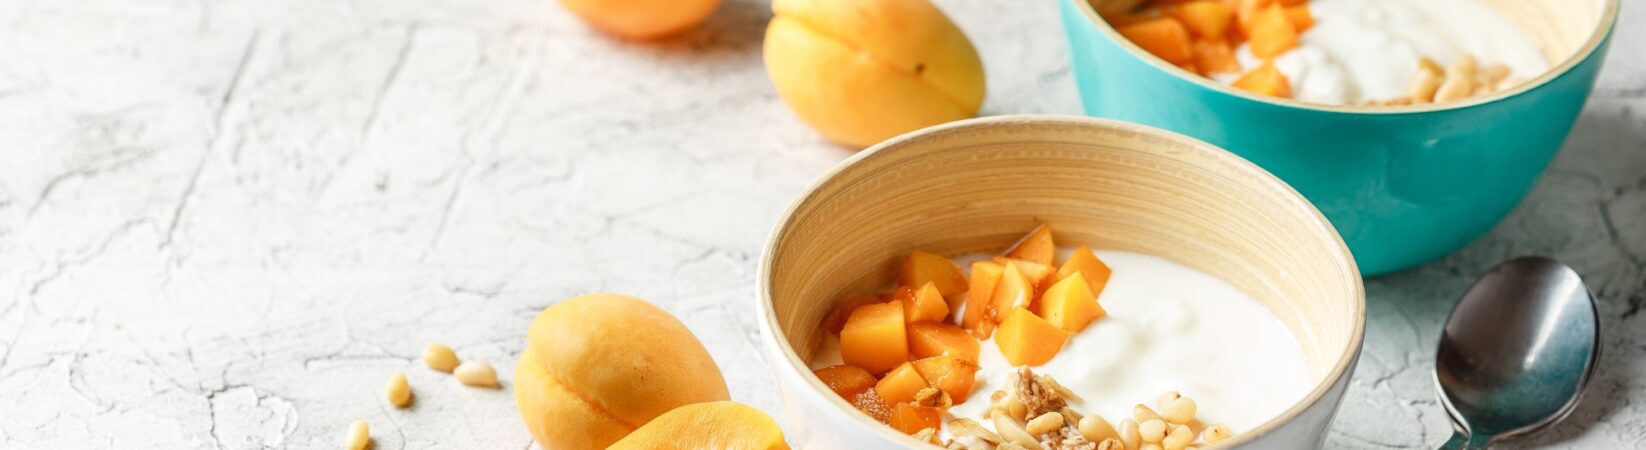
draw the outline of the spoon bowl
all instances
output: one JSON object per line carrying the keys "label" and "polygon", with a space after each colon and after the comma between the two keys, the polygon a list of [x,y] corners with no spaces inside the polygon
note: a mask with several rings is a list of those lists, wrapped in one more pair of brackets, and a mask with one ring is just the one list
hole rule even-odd
{"label": "spoon bowl", "polygon": [[1483,449],[1494,440],[1533,432],[1564,419],[1575,407],[1597,364],[1600,347],[1600,322],[1593,297],[1576,272],[1560,262],[1540,257],[1521,257],[1494,267],[1469,289],[1455,307],[1442,330],[1435,365],[1435,374],[1442,400],[1458,431],[1442,449]]}

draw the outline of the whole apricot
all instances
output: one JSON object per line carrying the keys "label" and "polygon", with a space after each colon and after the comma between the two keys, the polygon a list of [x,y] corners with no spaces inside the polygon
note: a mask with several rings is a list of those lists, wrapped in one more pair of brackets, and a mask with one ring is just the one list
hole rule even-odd
{"label": "whole apricot", "polygon": [[546,308],[531,323],[515,375],[516,402],[525,423],[539,444],[548,449],[603,449],[661,415],[682,405],[728,400],[729,394],[720,370],[702,345],[679,320],[643,300],[619,294],[595,294],[570,299]]}
{"label": "whole apricot", "polygon": [[722,401],[694,404],[680,407],[663,414],[612,445],[609,450],[789,450],[779,426],[770,416],[755,408],[735,402]]}
{"label": "whole apricot", "polygon": [[768,73],[778,93],[800,118],[829,139],[847,145],[862,147],[919,128],[974,116],[982,105],[985,89],[983,68],[977,52],[963,32],[928,0],[773,0],[774,17],[769,23],[764,42],[764,58]]}
{"label": "whole apricot", "polygon": [[594,27],[608,33],[630,39],[652,39],[682,32],[694,27],[705,20],[718,6],[722,0],[559,0],[564,7]]}

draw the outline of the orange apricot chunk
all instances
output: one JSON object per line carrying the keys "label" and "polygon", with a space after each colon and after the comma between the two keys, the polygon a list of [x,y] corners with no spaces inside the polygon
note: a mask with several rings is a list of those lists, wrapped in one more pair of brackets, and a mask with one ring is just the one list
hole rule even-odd
{"label": "orange apricot chunk", "polygon": [[850,315],[856,308],[868,304],[882,302],[877,296],[863,295],[859,295],[840,300],[823,321],[824,328],[830,333],[838,336]]}
{"label": "orange apricot chunk", "polygon": [[1035,289],[1034,285],[1015,262],[1007,263],[991,299],[993,304],[989,312],[989,320],[999,324],[1005,313],[1019,307],[1027,307],[1034,301]]}
{"label": "orange apricot chunk", "polygon": [[978,338],[986,338],[992,329],[992,323],[988,322],[986,312],[992,304],[992,296],[995,288],[1004,270],[1004,264],[991,261],[979,261],[972,264],[971,276],[965,308],[962,318],[962,326],[968,330],[972,330]]}
{"label": "orange apricot chunk", "polygon": [[876,420],[885,423],[889,418],[892,407],[882,399],[874,389],[868,389],[851,398],[850,402],[855,408]]}
{"label": "orange apricot chunk", "polygon": [[1264,95],[1285,98],[1289,98],[1291,94],[1290,84],[1286,77],[1276,68],[1272,62],[1265,62],[1264,64],[1243,75],[1232,83],[1233,87]]}
{"label": "orange apricot chunk", "polygon": [[935,254],[918,250],[910,252],[904,261],[899,280],[900,286],[924,286],[927,282],[934,283],[941,294],[945,296],[957,295],[966,291],[968,287],[968,282],[958,265],[948,258]]}
{"label": "orange apricot chunk", "polygon": [[1148,52],[1169,62],[1178,63],[1190,61],[1193,57],[1188,32],[1182,24],[1175,19],[1164,17],[1118,27],[1117,32]]}
{"label": "orange apricot chunk", "polygon": [[729,449],[752,450],[789,450],[781,430],[775,420],[760,410],[744,404],[728,401],[719,401],[685,405],[666,412],[610,446],[607,450],[716,450]]}
{"label": "orange apricot chunk", "polygon": [[1017,267],[1028,279],[1031,285],[1039,286],[1051,276],[1055,271],[1055,267],[1047,264],[1042,264],[1035,261],[1024,260],[1005,257],[995,257],[994,261],[1003,265],[1007,263],[1016,263]]}
{"label": "orange apricot chunk", "polygon": [[1050,361],[1063,348],[1069,334],[1049,322],[1035,315],[1027,309],[1019,307],[1010,311],[997,329],[994,340],[1005,359],[1014,366],[1037,366]]}
{"label": "orange apricot chunk", "polygon": [[908,360],[908,354],[903,307],[900,301],[865,305],[858,308],[850,315],[840,334],[840,348],[842,359],[846,364],[862,368],[872,373],[883,373]]}
{"label": "orange apricot chunk", "polygon": [[1165,9],[1167,14],[1181,22],[1187,30],[1197,37],[1205,39],[1222,39],[1234,23],[1235,17],[1235,11],[1231,5],[1221,0],[1194,0]]}
{"label": "orange apricot chunk", "polygon": [[1315,20],[1310,10],[1306,4],[1302,4],[1294,6],[1288,6],[1284,8],[1287,18],[1293,25],[1298,33],[1304,32],[1311,28],[1315,24]]}
{"label": "orange apricot chunk", "polygon": [[1099,304],[1091,289],[1087,284],[1083,275],[1076,273],[1058,282],[1046,290],[1040,299],[1038,313],[1048,322],[1067,332],[1074,333],[1081,331],[1092,321],[1105,316],[1106,312]]}
{"label": "orange apricot chunk", "polygon": [[913,401],[916,395],[920,390],[928,388],[930,384],[926,381],[910,362],[904,362],[896,368],[890,371],[875,385],[874,389],[879,396],[888,403],[892,404]]}
{"label": "orange apricot chunk", "polygon": [[909,296],[901,298],[905,311],[905,319],[907,323],[924,322],[942,322],[948,317],[949,309],[943,297],[936,288],[934,283],[929,282]]}
{"label": "orange apricot chunk", "polygon": [[815,370],[814,374],[832,391],[846,399],[850,399],[865,390],[872,388],[878,382],[872,374],[861,368],[842,364]]}
{"label": "orange apricot chunk", "polygon": [[1273,4],[1259,12],[1252,20],[1249,32],[1248,43],[1253,55],[1265,60],[1274,58],[1299,46],[1299,37],[1297,29],[1287,15],[1283,7],[1277,4]]}
{"label": "orange apricot chunk", "polygon": [[978,340],[961,328],[952,324],[926,322],[911,324],[908,329],[909,349],[912,358],[924,358],[934,356],[946,355],[977,362],[980,352],[980,344]]}
{"label": "orange apricot chunk", "polygon": [[1196,40],[1193,44],[1197,73],[1204,75],[1239,72],[1241,68],[1233,49],[1226,41],[1204,39]]}
{"label": "orange apricot chunk", "polygon": [[1056,249],[1050,225],[1042,223],[1025,235],[1007,251],[1006,256],[1010,258],[1031,261],[1045,265],[1053,265]]}
{"label": "orange apricot chunk", "polygon": [[938,408],[919,406],[908,403],[898,403],[893,408],[887,423],[895,429],[906,434],[912,435],[924,429],[931,428],[935,429],[941,427],[942,413]]}
{"label": "orange apricot chunk", "polygon": [[1063,266],[1059,268],[1056,278],[1060,281],[1077,273],[1083,276],[1094,297],[1100,296],[1112,274],[1112,269],[1099,259],[1089,247],[1081,246],[1075,250],[1069,260],[1065,262]]}
{"label": "orange apricot chunk", "polygon": [[913,361],[911,364],[930,386],[934,387],[947,394],[955,404],[964,402],[973,390],[978,364],[974,361],[952,356],[934,356]]}
{"label": "orange apricot chunk", "polygon": [[1243,33],[1249,33],[1250,28],[1253,20],[1258,14],[1269,6],[1275,4],[1276,0],[1231,0],[1234,9],[1239,30]]}

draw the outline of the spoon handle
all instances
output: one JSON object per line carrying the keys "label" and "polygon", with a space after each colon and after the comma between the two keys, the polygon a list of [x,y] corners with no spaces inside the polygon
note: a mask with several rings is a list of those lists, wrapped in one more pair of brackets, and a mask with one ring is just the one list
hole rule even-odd
{"label": "spoon handle", "polygon": [[1491,436],[1480,436],[1478,439],[1470,436],[1468,433],[1462,430],[1455,430],[1452,438],[1440,447],[1440,450],[1482,450],[1486,449],[1491,439]]}

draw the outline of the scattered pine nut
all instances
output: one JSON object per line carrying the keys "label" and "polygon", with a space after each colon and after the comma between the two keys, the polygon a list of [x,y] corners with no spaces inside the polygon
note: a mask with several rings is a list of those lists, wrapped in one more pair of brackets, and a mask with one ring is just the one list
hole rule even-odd
{"label": "scattered pine nut", "polygon": [[1107,421],[1101,417],[1096,415],[1088,415],[1080,419],[1077,425],[1077,429],[1082,436],[1089,441],[1094,442],[1098,442],[1110,439],[1118,439],[1119,435],[1113,426]]}
{"label": "scattered pine nut", "polygon": [[1157,406],[1163,408],[1172,401],[1182,397],[1179,391],[1168,391],[1160,396],[1157,400]]}
{"label": "scattered pine nut", "polygon": [[1121,423],[1118,433],[1120,439],[1127,449],[1138,449],[1142,441],[1138,423],[1132,419],[1124,419]]}
{"label": "scattered pine nut", "polygon": [[1145,443],[1141,444],[1138,450],[1165,450],[1160,444],[1156,443]]}
{"label": "scattered pine nut", "polygon": [[1027,421],[1027,406],[1020,400],[1015,397],[1007,397],[1006,402],[1005,400],[1006,410],[1011,418],[1017,421]]}
{"label": "scattered pine nut", "polygon": [[1191,429],[1185,425],[1176,425],[1171,431],[1162,441],[1161,443],[1165,450],[1184,450],[1195,440],[1195,435]]}
{"label": "scattered pine nut", "polygon": [[1214,424],[1206,428],[1202,433],[1201,437],[1205,442],[1214,444],[1223,441],[1232,437],[1232,433],[1228,426],[1221,424]]}
{"label": "scattered pine nut", "polygon": [[370,444],[371,440],[369,432],[369,425],[364,420],[356,420],[351,424],[344,442],[344,450],[363,450]]}
{"label": "scattered pine nut", "polygon": [[445,345],[437,343],[430,343],[423,353],[422,358],[425,364],[431,369],[443,372],[452,373],[459,364],[459,360],[452,349]]}
{"label": "scattered pine nut", "polygon": [[405,408],[410,404],[412,396],[408,381],[404,374],[400,373],[396,373],[389,380],[385,388],[385,394],[389,403],[397,408]]}
{"label": "scattered pine nut", "polygon": [[1425,68],[1418,71],[1408,86],[1407,94],[1412,103],[1419,104],[1434,102],[1435,95],[1443,83],[1443,77],[1441,73],[1437,71],[1432,71]]}
{"label": "scattered pine nut", "polygon": [[1196,404],[1192,399],[1185,397],[1180,397],[1162,406],[1160,413],[1161,416],[1166,422],[1179,425],[1188,423],[1194,420],[1197,410]]}
{"label": "scattered pine nut", "polygon": [[1005,443],[1013,443],[1026,449],[1039,450],[1043,450],[1042,446],[1016,420],[1001,414],[996,414],[992,416],[997,433]]}
{"label": "scattered pine nut", "polygon": [[1137,404],[1134,408],[1133,413],[1134,419],[1140,423],[1146,422],[1150,420],[1162,420],[1162,418],[1157,412],[1145,405],[1141,404]]}
{"label": "scattered pine nut", "polygon": [[1054,412],[1047,412],[1029,421],[1024,429],[1032,436],[1039,436],[1054,431],[1063,427],[1065,423],[1065,419],[1060,413]]}
{"label": "scattered pine nut", "polygon": [[456,367],[453,373],[460,382],[466,385],[480,387],[499,387],[496,371],[487,363],[483,361],[465,361]]}
{"label": "scattered pine nut", "polygon": [[1163,421],[1159,419],[1150,419],[1139,424],[1139,430],[1141,438],[1144,442],[1154,443],[1158,443],[1162,442],[1168,431],[1168,425]]}

